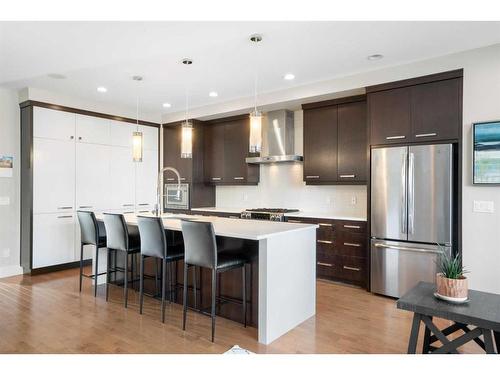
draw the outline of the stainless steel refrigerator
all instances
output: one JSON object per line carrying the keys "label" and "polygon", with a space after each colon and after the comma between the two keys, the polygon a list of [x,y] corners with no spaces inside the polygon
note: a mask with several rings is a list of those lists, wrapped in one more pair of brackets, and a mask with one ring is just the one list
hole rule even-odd
{"label": "stainless steel refrigerator", "polygon": [[371,292],[395,297],[399,297],[420,281],[433,282],[436,274],[436,261],[443,250],[450,252],[452,247],[453,165],[452,144],[439,144],[380,148],[372,149],[371,166]]}

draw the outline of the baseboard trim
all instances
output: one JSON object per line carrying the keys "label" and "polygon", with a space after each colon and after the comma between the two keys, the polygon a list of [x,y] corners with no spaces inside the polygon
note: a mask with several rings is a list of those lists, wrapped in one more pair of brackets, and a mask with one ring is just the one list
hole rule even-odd
{"label": "baseboard trim", "polygon": [[4,266],[0,267],[0,278],[4,278],[23,274],[23,269],[21,266],[15,265],[11,265],[9,266]]}
{"label": "baseboard trim", "polygon": [[[65,270],[79,267],[80,263],[79,261],[74,261],[76,262],[73,262],[61,264],[50,266],[34,269],[31,270],[31,275],[36,275],[53,272]],[[92,264],[92,259],[88,259],[83,261],[85,267]]]}

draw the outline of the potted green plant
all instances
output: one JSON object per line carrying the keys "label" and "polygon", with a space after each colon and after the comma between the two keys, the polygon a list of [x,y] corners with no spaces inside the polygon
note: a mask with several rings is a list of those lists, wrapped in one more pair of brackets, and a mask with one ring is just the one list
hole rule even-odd
{"label": "potted green plant", "polygon": [[468,298],[468,281],[464,274],[468,272],[463,268],[460,253],[453,256],[444,250],[438,261],[438,272],[436,276],[436,297],[452,302],[465,302]]}

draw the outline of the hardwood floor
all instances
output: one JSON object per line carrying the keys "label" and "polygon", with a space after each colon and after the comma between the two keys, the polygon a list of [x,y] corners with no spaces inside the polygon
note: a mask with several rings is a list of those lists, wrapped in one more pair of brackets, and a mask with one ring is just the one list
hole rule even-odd
{"label": "hardwood floor", "polygon": [[[166,324],[160,323],[159,302],[145,296],[144,316],[138,313],[138,294],[131,290],[129,297],[129,308],[125,309],[122,303],[122,288],[110,287],[110,301],[106,303],[104,286],[100,289],[98,297],[94,299],[90,280],[85,280],[83,293],[78,292],[78,270],[68,270],[54,273],[35,276],[17,276],[0,280],[0,353],[222,353],[235,344],[258,353],[405,353],[411,324],[411,314],[397,310],[393,299],[373,295],[361,289],[322,281],[317,281],[317,315],[303,323],[268,346],[257,343],[257,330],[222,318],[217,319],[215,344],[210,342],[210,318],[193,312],[188,312],[187,331],[181,331],[182,307],[176,304],[166,305]],[[474,343],[469,343],[460,351],[471,353],[482,351]],[[438,325],[445,326],[448,322],[440,321]]]}

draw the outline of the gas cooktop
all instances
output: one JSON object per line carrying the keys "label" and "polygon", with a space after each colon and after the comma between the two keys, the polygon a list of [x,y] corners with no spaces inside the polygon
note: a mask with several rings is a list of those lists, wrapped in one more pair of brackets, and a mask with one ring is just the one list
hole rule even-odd
{"label": "gas cooktop", "polygon": [[255,212],[274,213],[282,213],[280,214],[297,212],[300,210],[296,209],[292,209],[274,208],[258,208],[254,209],[248,209],[245,211],[250,212]]}

